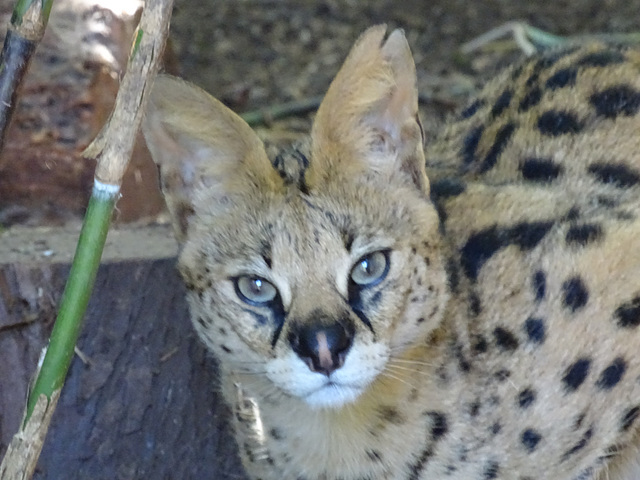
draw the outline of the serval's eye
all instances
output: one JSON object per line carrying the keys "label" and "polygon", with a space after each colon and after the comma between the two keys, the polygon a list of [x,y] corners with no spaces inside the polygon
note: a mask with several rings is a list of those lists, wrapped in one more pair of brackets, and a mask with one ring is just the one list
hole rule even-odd
{"label": "serval's eye", "polygon": [[238,297],[245,302],[252,305],[261,306],[266,305],[277,297],[277,291],[276,287],[265,279],[255,276],[242,276],[235,279],[235,287]]}
{"label": "serval's eye", "polygon": [[358,285],[362,287],[372,286],[383,280],[387,274],[389,269],[389,258],[388,251],[376,251],[360,258],[355,264],[351,271],[351,280]]}

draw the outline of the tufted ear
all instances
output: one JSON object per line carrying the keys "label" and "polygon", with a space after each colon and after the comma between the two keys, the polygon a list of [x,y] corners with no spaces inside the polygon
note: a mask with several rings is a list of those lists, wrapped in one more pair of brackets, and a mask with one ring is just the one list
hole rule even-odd
{"label": "tufted ear", "polygon": [[162,188],[170,211],[178,240],[182,242],[186,234],[190,218],[197,209],[197,196],[206,192],[206,208],[214,211],[231,203],[237,195],[268,189],[277,189],[281,183],[281,179],[272,167],[265,152],[262,142],[243,120],[220,102],[197,87],[179,79],[159,74],[154,83],[142,128],[147,145],[155,162],[160,167]]}
{"label": "tufted ear", "polygon": [[363,171],[376,172],[386,175],[401,174],[427,195],[429,187],[425,171],[422,130],[418,117],[418,97],[415,66],[408,44],[402,30],[394,30],[385,41],[386,25],[371,27],[358,39],[330,87],[318,111],[312,131],[313,161],[306,178],[309,185],[328,179],[334,175],[355,175]]}

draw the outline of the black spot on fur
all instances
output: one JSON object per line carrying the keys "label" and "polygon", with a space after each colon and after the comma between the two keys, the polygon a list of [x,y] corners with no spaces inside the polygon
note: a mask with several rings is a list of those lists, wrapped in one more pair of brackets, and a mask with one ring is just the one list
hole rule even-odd
{"label": "black spot on fur", "polygon": [[482,305],[479,297],[476,292],[472,292],[469,297],[469,306],[471,315],[478,317],[482,310]]}
{"label": "black spot on fur", "polygon": [[523,250],[533,249],[544,237],[552,226],[554,222],[536,222],[526,223],[522,222],[511,228],[500,228],[495,225],[474,234],[469,237],[466,243],[461,249],[461,263],[465,273],[469,278],[475,281],[482,266],[499,250],[511,244],[516,244]]}
{"label": "black spot on fur", "polygon": [[623,358],[618,357],[601,373],[600,377],[596,383],[598,387],[604,390],[608,390],[617,385],[626,371],[627,365]]}
{"label": "black spot on fur", "polygon": [[533,157],[524,159],[520,165],[520,170],[524,179],[530,181],[540,183],[548,183],[558,178],[564,169],[549,158],[537,158]]}
{"label": "black spot on fur", "polygon": [[445,268],[447,275],[447,279],[450,290],[454,293],[458,291],[459,283],[459,277],[458,266],[454,259],[449,258],[445,264]]}
{"label": "black spot on fur", "polygon": [[383,406],[378,407],[376,411],[380,419],[386,422],[396,425],[400,425],[404,423],[406,419],[394,407],[382,405]]}
{"label": "black spot on fur", "polygon": [[565,452],[562,456],[561,461],[565,461],[573,455],[577,453],[588,445],[589,442],[593,435],[593,429],[589,428],[582,437],[579,442],[578,442],[571,448]]}
{"label": "black spot on fur", "polygon": [[269,435],[275,440],[282,440],[284,437],[282,433],[279,429],[275,428],[271,428],[269,431]]}
{"label": "black spot on fur", "polygon": [[491,111],[491,116],[495,118],[501,114],[509,105],[513,96],[513,92],[508,89],[503,91],[494,104]]}
{"label": "black spot on fur", "polygon": [[630,188],[640,183],[640,174],[635,170],[623,164],[599,163],[594,163],[589,166],[587,170],[591,174],[600,182],[606,184],[611,184],[619,188]]}
{"label": "black spot on fur", "polygon": [[233,350],[229,348],[225,345],[221,345],[221,348],[225,353],[229,354],[233,352]]}
{"label": "black spot on fur", "polygon": [[497,346],[504,350],[515,350],[518,346],[519,342],[513,333],[506,329],[501,327],[496,327],[493,332],[493,335]]}
{"label": "black spot on fur", "polygon": [[507,145],[516,129],[516,125],[512,122],[506,124],[496,133],[495,140],[480,167],[480,173],[484,173],[492,168],[496,165],[499,156]]}
{"label": "black spot on fur", "polygon": [[432,201],[435,201],[442,198],[446,198],[458,196],[465,191],[466,187],[464,182],[455,178],[446,178],[438,180],[431,183],[430,189],[430,194]]}
{"label": "black spot on fur", "polygon": [[533,429],[527,429],[522,432],[521,438],[521,442],[523,446],[524,446],[528,453],[532,453],[536,448],[542,437],[540,433]]}
{"label": "black spot on fur", "polygon": [[600,225],[591,223],[587,223],[579,225],[573,225],[567,230],[566,239],[567,244],[575,244],[583,246],[598,240],[602,238],[603,234],[603,230]]}
{"label": "black spot on fur", "polygon": [[523,113],[527,111],[531,108],[537,105],[540,101],[542,97],[542,91],[537,85],[528,91],[524,96],[520,102],[518,108],[519,112]]}
{"label": "black spot on fur", "polygon": [[584,381],[589,373],[591,361],[586,358],[581,358],[575,362],[575,363],[568,367],[562,380],[565,385],[565,387],[568,392],[572,392],[578,389]]}
{"label": "black spot on fur", "polygon": [[485,101],[483,100],[477,99],[461,111],[460,115],[460,119],[467,119],[473,116],[481,107],[485,105]]}
{"label": "black spot on fur", "polygon": [[574,423],[572,427],[574,431],[579,430],[581,427],[584,420],[586,416],[586,413],[584,412],[580,413],[574,422]]}
{"label": "black spot on fur", "polygon": [[541,344],[544,342],[546,335],[546,329],[543,318],[528,317],[524,324],[524,329],[530,341],[537,344]]}
{"label": "black spot on fur", "polygon": [[471,403],[469,407],[469,413],[471,417],[475,417],[478,415],[480,408],[481,405],[479,401],[474,401],[476,402]]}
{"label": "black spot on fur", "polygon": [[590,102],[594,107],[598,115],[608,118],[614,118],[620,115],[627,116],[635,115],[640,107],[640,92],[627,85],[619,85],[611,87],[599,92],[592,94],[590,98]]}
{"label": "black spot on fur", "polygon": [[633,328],[640,325],[640,296],[636,296],[630,301],[619,306],[614,313],[614,315],[617,319],[617,326],[624,328]]}
{"label": "black spot on fur", "polygon": [[204,318],[199,316],[198,318],[197,316],[197,321],[199,325],[205,328],[209,325],[208,324],[205,320]]}
{"label": "black spot on fur", "polygon": [[579,219],[580,217],[580,209],[576,206],[574,206],[567,212],[565,216],[566,220],[571,221],[575,221]]}
{"label": "black spot on fur", "polygon": [[592,53],[586,55],[577,62],[577,65],[584,66],[604,67],[610,65],[621,63],[625,61],[625,57],[621,52],[613,50],[605,50]]}
{"label": "black spot on fur", "polygon": [[550,77],[548,79],[545,84],[546,88],[553,90],[575,85],[577,74],[577,69],[574,67],[570,67],[559,70]]}
{"label": "black spot on fur", "polygon": [[486,352],[488,348],[488,344],[486,339],[483,336],[479,335],[475,338],[475,340],[473,344],[473,351],[478,354]]}
{"label": "black spot on fur", "polygon": [[562,286],[563,294],[563,302],[565,307],[574,312],[582,308],[587,304],[589,297],[588,291],[583,281],[578,275],[565,281]]}
{"label": "black spot on fur", "polygon": [[499,383],[503,383],[505,381],[511,376],[511,372],[509,370],[505,369],[501,369],[496,372],[495,372],[494,376]]}
{"label": "black spot on fur", "polygon": [[500,423],[496,422],[490,427],[490,431],[493,435],[497,435],[502,429],[502,427]]}
{"label": "black spot on fur", "polygon": [[430,416],[432,421],[431,432],[431,436],[433,441],[437,441],[441,439],[448,431],[448,421],[446,415],[440,412],[426,412],[426,415]]}
{"label": "black spot on fur", "polygon": [[409,480],[418,480],[425,466],[433,455],[433,451],[430,445],[424,448],[420,455],[418,459],[414,464],[410,465],[410,471]]}
{"label": "black spot on fur", "polygon": [[532,278],[532,285],[536,301],[540,301],[544,299],[546,292],[546,274],[541,270],[537,270],[534,274]]}
{"label": "black spot on fur", "polygon": [[517,224],[509,231],[509,235],[515,244],[519,246],[523,250],[529,250],[534,248],[541,241],[551,228],[553,226],[553,222],[531,222],[529,223],[523,222],[518,224]]}
{"label": "black spot on fur", "polygon": [[626,411],[622,417],[620,427],[621,431],[627,431],[633,424],[640,414],[640,406],[634,406]]}
{"label": "black spot on fur", "polygon": [[541,115],[538,120],[537,127],[542,134],[552,136],[560,136],[560,135],[577,133],[581,131],[583,127],[582,123],[577,119],[575,115],[570,112],[550,110]]}
{"label": "black spot on fur", "polygon": [[382,461],[382,457],[379,451],[375,450],[367,450],[366,453],[369,459],[374,462],[380,462]]}
{"label": "black spot on fur", "polygon": [[483,480],[492,480],[498,478],[500,468],[498,462],[493,461],[489,461],[485,466],[483,472]]}
{"label": "black spot on fur", "polygon": [[520,408],[525,409],[532,405],[536,398],[536,392],[530,388],[526,388],[519,393],[517,398],[517,402]]}
{"label": "black spot on fur", "polygon": [[470,365],[464,354],[463,348],[461,344],[457,344],[454,348],[455,350],[459,368],[463,373],[467,373],[470,369]]}
{"label": "black spot on fur", "polygon": [[465,137],[462,146],[460,154],[465,165],[473,164],[476,159],[476,151],[480,140],[484,131],[484,126],[479,126],[469,131]]}

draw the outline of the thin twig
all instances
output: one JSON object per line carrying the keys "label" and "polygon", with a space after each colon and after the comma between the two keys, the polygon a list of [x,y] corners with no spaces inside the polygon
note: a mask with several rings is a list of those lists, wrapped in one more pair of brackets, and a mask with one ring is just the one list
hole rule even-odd
{"label": "thin twig", "polygon": [[291,116],[302,115],[318,109],[322,100],[323,96],[316,96],[306,99],[293,101],[272,105],[268,107],[244,113],[240,115],[250,126],[254,126],[271,123],[275,120]]}
{"label": "thin twig", "polygon": [[27,70],[34,52],[44,33],[52,5],[53,0],[18,0],[15,5],[0,57],[0,149],[1,149],[14,111],[17,99],[17,91]]}

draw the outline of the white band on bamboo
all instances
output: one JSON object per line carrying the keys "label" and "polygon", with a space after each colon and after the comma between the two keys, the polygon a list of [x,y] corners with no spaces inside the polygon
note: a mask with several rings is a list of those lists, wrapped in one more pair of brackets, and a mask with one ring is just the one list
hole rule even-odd
{"label": "white band on bamboo", "polygon": [[94,178],[93,196],[99,198],[104,198],[108,199],[113,198],[118,195],[120,189],[120,185],[110,184],[104,183]]}

